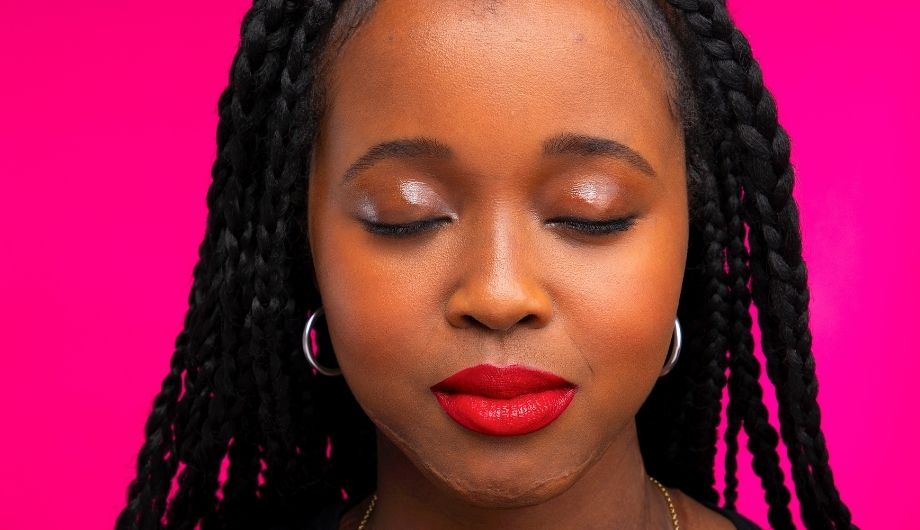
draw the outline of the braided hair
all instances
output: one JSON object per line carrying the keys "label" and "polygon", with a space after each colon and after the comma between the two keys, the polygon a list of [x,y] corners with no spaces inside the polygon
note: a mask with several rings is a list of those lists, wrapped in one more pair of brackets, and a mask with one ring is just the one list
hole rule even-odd
{"label": "braided hair", "polygon": [[[376,488],[374,428],[341,378],[325,378],[309,369],[299,343],[305,316],[320,305],[318,288],[303,271],[313,271],[305,227],[308,162],[326,100],[323,79],[336,50],[373,9],[374,0],[256,0],[244,18],[228,84],[218,101],[217,155],[207,196],[208,217],[182,331],[178,335],[168,371],[147,422],[135,474],[115,526],[120,529],[255,528],[271,515],[284,520],[303,510],[314,513],[346,496],[365,496]],[[790,161],[790,143],[745,36],[733,25],[723,0],[623,0],[662,57],[671,78],[669,95],[685,131],[690,209],[690,240],[678,315],[689,338],[681,364],[658,382],[636,418],[642,456],[649,474],[703,502],[719,503],[714,471],[723,393],[727,386],[724,507],[736,507],[738,435],[743,427],[764,494],[772,528],[794,528],[778,450],[781,441],[787,452],[802,520],[808,529],[856,528],[835,486],[822,431],[808,317],[809,296]],[[780,430],[770,424],[759,381],[761,364],[754,355],[751,304],[756,306],[767,375],[775,388]],[[320,334],[319,351],[331,352],[331,342]]]}

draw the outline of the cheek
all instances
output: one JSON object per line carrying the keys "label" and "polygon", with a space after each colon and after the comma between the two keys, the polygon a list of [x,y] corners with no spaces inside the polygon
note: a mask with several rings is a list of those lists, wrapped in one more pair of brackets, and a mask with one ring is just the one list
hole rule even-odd
{"label": "cheek", "polygon": [[611,424],[618,424],[636,413],[659,377],[671,338],[682,285],[687,249],[687,223],[678,208],[673,215],[649,216],[615,243],[608,252],[600,253],[590,259],[579,260],[584,266],[568,269],[570,281],[556,297],[563,326],[587,365],[591,384],[587,386],[599,403],[613,403],[609,413],[619,416]]}
{"label": "cheek", "polygon": [[[427,387],[437,381],[428,381],[435,369],[439,352],[429,351],[438,345],[432,341],[437,324],[436,302],[431,298],[437,289],[431,284],[432,276],[403,259],[390,259],[377,247],[368,245],[366,237],[354,225],[330,228],[338,235],[336,241],[317,245],[315,258],[320,289],[331,341],[336,355],[336,359],[351,390],[369,415],[375,416],[375,411],[383,411],[390,400],[411,401],[430,398]],[[419,258],[420,263],[438,262],[436,257]]]}

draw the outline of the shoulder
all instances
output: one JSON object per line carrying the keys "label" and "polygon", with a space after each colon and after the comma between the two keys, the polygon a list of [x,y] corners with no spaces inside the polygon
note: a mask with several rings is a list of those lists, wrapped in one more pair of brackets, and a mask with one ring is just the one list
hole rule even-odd
{"label": "shoulder", "polygon": [[759,526],[749,519],[736,511],[730,510],[707,503],[702,503],[678,490],[673,496],[677,505],[678,513],[681,520],[681,527],[689,529],[736,530],[763,530]]}

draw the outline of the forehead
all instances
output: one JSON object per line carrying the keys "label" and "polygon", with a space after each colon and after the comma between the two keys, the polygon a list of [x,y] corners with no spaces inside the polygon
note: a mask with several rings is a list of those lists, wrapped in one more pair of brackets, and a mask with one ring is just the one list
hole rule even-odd
{"label": "forehead", "polygon": [[320,129],[327,140],[344,152],[396,137],[426,135],[445,140],[462,153],[509,153],[538,148],[546,136],[565,130],[608,136],[644,151],[651,159],[666,155],[661,138],[673,139],[680,129],[667,101],[667,75],[654,47],[624,7],[604,0],[569,0],[466,2],[446,0],[381,0],[333,58],[328,75],[328,106]]}

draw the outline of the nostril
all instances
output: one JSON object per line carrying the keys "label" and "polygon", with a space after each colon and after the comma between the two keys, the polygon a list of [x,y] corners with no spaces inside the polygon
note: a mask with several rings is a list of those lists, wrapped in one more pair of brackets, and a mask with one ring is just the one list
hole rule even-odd
{"label": "nostril", "polygon": [[[471,315],[467,314],[462,317],[467,324],[471,326],[479,327],[490,330],[498,329],[502,326],[496,323],[491,324],[487,321],[481,320]],[[529,326],[535,322],[539,321],[539,317],[533,313],[529,313],[516,321],[514,324]]]}
{"label": "nostril", "polygon": [[463,318],[464,321],[471,326],[476,327],[480,327],[488,329],[491,328],[487,324],[478,319],[471,315],[464,315]]}
{"label": "nostril", "polygon": [[519,322],[523,324],[528,324],[537,319],[536,315],[532,314],[534,313],[529,313],[520,320]]}

